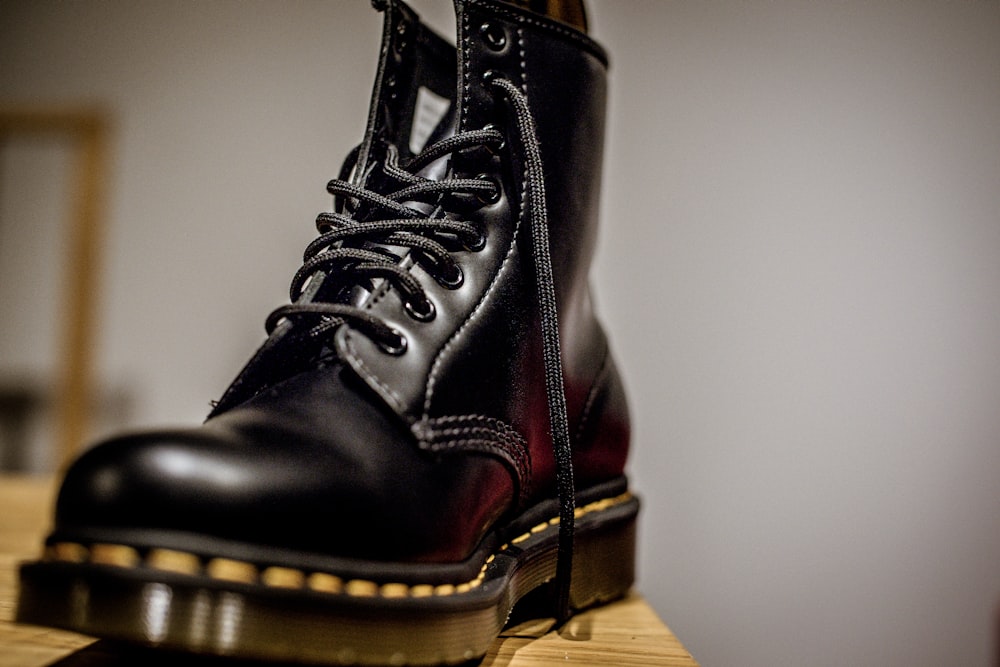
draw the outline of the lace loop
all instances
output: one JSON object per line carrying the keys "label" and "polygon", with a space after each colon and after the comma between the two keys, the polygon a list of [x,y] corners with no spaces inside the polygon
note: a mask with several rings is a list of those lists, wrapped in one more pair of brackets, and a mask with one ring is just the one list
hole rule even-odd
{"label": "lace loop", "polygon": [[[356,167],[357,151],[350,155],[339,177],[328,182],[327,189],[335,198],[335,210],[318,214],[315,225],[321,234],[306,247],[302,264],[290,283],[291,304],[273,311],[265,324],[269,335],[281,321],[308,323],[311,338],[346,323],[359,329],[392,354],[401,354],[406,346],[399,331],[391,336],[388,325],[366,310],[348,302],[351,288],[356,285],[372,290],[376,279],[382,279],[399,290],[405,311],[417,321],[428,321],[434,317],[434,306],[402,255],[408,255],[413,263],[420,264],[440,284],[452,290],[463,284],[463,273],[452,252],[482,249],[486,234],[470,222],[443,216],[440,198],[467,195],[475,197],[496,196],[498,186],[490,181],[468,178],[427,179],[416,172],[442,157],[479,146],[494,147],[504,142],[503,134],[493,128],[459,133],[442,140],[400,165],[396,149],[388,145],[382,173],[402,186],[386,195],[346,180],[346,175]],[[305,294],[316,279],[323,283],[324,300]],[[408,204],[432,204],[440,217],[434,217]]]}

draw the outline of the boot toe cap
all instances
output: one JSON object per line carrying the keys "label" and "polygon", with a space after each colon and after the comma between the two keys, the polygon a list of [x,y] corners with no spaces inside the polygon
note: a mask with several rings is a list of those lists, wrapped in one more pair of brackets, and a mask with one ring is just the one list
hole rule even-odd
{"label": "boot toe cap", "polygon": [[258,409],[241,415],[239,410],[196,429],[135,434],[105,442],[89,450],[68,470],[57,503],[54,541],[109,542],[144,547],[167,546],[175,548],[207,543],[279,549],[332,557],[404,562],[455,562],[466,558],[512,501],[512,487],[508,472],[499,462],[483,457],[435,457],[426,455],[396,429],[377,432],[369,427],[362,437],[335,429],[308,439],[278,418],[263,419]]}

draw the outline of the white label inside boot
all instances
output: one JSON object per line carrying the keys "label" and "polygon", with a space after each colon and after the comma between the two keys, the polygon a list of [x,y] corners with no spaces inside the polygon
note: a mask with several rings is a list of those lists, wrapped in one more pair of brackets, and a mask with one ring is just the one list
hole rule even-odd
{"label": "white label inside boot", "polygon": [[446,98],[438,95],[422,85],[418,90],[409,144],[410,151],[414,154],[419,153],[424,147],[430,137],[445,116],[450,106],[450,101]]}

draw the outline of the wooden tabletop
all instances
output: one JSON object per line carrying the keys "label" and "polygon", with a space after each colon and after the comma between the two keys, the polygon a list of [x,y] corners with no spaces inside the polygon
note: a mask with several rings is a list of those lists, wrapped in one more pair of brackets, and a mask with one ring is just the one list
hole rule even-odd
{"label": "wooden tabletop", "polygon": [[[496,640],[481,667],[544,667],[574,665],[629,667],[637,666],[698,667],[694,659],[642,598],[634,593],[621,601],[577,615],[558,632],[548,631],[552,621],[536,621],[509,628]],[[12,623],[17,585],[17,563],[36,557],[49,520],[55,485],[52,479],[0,475],[0,667],[123,667],[136,664],[136,656],[121,646],[71,633]],[[234,667],[240,663],[232,660],[180,659],[176,655],[146,653],[141,664],[162,666],[183,664],[188,665]]]}

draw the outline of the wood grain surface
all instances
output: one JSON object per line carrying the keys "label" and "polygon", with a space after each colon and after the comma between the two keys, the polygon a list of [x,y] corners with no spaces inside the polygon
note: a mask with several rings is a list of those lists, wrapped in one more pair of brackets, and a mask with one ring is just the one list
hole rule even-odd
{"label": "wood grain surface", "polygon": [[[56,482],[47,478],[0,476],[0,667],[122,667],[140,664],[155,667],[196,665],[200,667],[236,667],[244,663],[232,660],[200,659],[162,652],[144,651],[139,655],[133,649],[71,633],[12,623],[17,586],[17,564],[38,554],[42,539],[49,525]],[[537,620],[510,627],[495,641],[481,667],[544,667],[575,665],[602,667],[663,666],[668,667],[697,667],[695,660],[639,594],[633,593],[621,601],[577,615],[557,632],[551,630],[551,620]]]}

